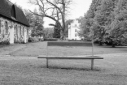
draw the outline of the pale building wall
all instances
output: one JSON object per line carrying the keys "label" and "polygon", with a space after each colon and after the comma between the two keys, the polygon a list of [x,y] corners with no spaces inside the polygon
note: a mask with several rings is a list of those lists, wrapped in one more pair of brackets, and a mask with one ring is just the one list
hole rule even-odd
{"label": "pale building wall", "polygon": [[77,20],[75,20],[74,22],[73,20],[73,24],[72,22],[70,26],[69,25],[68,34],[68,40],[81,40],[80,36],[78,35],[79,29],[79,24]]}
{"label": "pale building wall", "polygon": [[28,27],[25,26],[14,22],[10,20],[6,19],[2,17],[0,17],[0,42],[8,41],[10,44],[19,43],[23,43],[21,42],[27,43],[28,41],[28,36],[26,35],[28,35],[26,31],[28,30]]}
{"label": "pale building wall", "polygon": [[9,29],[10,37],[10,44],[14,44],[14,26],[13,26]]}

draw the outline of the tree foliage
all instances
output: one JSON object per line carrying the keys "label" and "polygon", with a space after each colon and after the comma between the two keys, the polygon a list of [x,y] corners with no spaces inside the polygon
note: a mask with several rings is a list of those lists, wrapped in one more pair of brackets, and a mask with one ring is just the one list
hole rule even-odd
{"label": "tree foliage", "polygon": [[[113,47],[114,46],[120,44],[122,44],[123,41],[126,40],[127,36],[126,37],[127,29],[127,0],[93,0],[91,5],[87,13],[84,17],[84,21],[82,21],[81,26],[81,28],[85,31],[84,34],[85,36],[85,34],[89,34],[88,36],[92,33],[91,30],[92,30],[94,34],[94,38],[99,40],[100,42],[111,43]],[[85,30],[90,30],[88,31]]]}
{"label": "tree foliage", "polygon": [[89,19],[87,19],[84,17],[80,17],[78,20],[80,24],[80,30],[79,34],[80,36],[86,38],[84,39],[89,39],[89,35],[88,37],[90,30],[89,31],[90,27],[90,23]]}
{"label": "tree foliage", "polygon": [[56,38],[60,38],[60,28],[57,22],[54,27],[54,32],[53,37]]}
{"label": "tree foliage", "polygon": [[[67,36],[68,34],[68,29],[69,25],[74,21],[72,19],[68,19],[67,21],[66,19],[65,26],[64,36],[65,35],[64,37],[69,37]],[[54,29],[54,38],[60,38],[60,28],[58,24],[56,22]]]}
{"label": "tree foliage", "polygon": [[[44,29],[43,24],[43,18],[36,15],[34,15],[30,12],[26,10],[24,10],[26,17],[32,29],[31,28],[32,32],[31,36],[43,36],[44,31],[42,30]],[[37,10],[33,11],[36,12],[36,11]]]}
{"label": "tree foliage", "polygon": [[44,31],[44,37],[45,39],[49,38],[53,38],[54,30],[51,28],[45,28]]}

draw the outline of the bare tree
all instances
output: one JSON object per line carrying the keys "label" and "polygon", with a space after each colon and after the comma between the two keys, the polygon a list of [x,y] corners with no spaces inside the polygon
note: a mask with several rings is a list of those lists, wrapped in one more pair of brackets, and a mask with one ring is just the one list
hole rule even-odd
{"label": "bare tree", "polygon": [[[57,23],[57,24],[60,28],[60,30],[61,32],[60,31],[61,39],[64,39],[65,33],[64,34],[65,30],[65,26],[66,28],[65,24],[66,20],[65,19],[69,6],[70,5],[72,1],[70,0],[30,0],[30,3],[35,5],[39,7],[39,13],[31,12],[37,15],[42,17],[46,17],[51,19]],[[53,26],[55,26],[55,24],[50,24]]]}

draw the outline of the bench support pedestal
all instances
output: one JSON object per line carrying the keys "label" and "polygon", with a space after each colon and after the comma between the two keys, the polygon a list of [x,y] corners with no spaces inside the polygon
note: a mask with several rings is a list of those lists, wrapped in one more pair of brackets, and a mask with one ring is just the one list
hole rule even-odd
{"label": "bench support pedestal", "polygon": [[94,59],[91,59],[91,70],[93,70],[94,64]]}
{"label": "bench support pedestal", "polygon": [[49,67],[48,64],[48,58],[46,58],[46,67],[48,68]]}

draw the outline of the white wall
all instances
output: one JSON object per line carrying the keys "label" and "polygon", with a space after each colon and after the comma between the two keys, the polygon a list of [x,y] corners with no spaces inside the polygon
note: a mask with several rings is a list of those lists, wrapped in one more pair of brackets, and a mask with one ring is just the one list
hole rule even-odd
{"label": "white wall", "polygon": [[74,22],[73,20],[73,24],[72,22],[70,26],[69,25],[68,34],[68,40],[81,40],[80,35],[79,37],[78,33],[80,29],[79,28],[79,24],[77,20],[75,20]]}
{"label": "white wall", "polygon": [[[28,38],[27,34],[28,36],[26,29],[27,31],[27,27],[22,25],[9,20],[2,17],[0,17],[1,24],[0,29],[1,30],[0,35],[0,42],[7,41],[11,44],[14,44],[15,41],[21,43],[22,42],[27,43],[28,42]],[[6,26],[5,28],[5,22],[9,23],[8,24],[8,33],[6,33],[6,28],[5,30]],[[15,26],[17,30],[16,32],[15,30]],[[21,35],[20,32],[20,30],[21,31]],[[17,32],[16,34],[14,33]],[[24,34],[23,32],[24,30]],[[20,29],[21,27],[21,30]]]}

